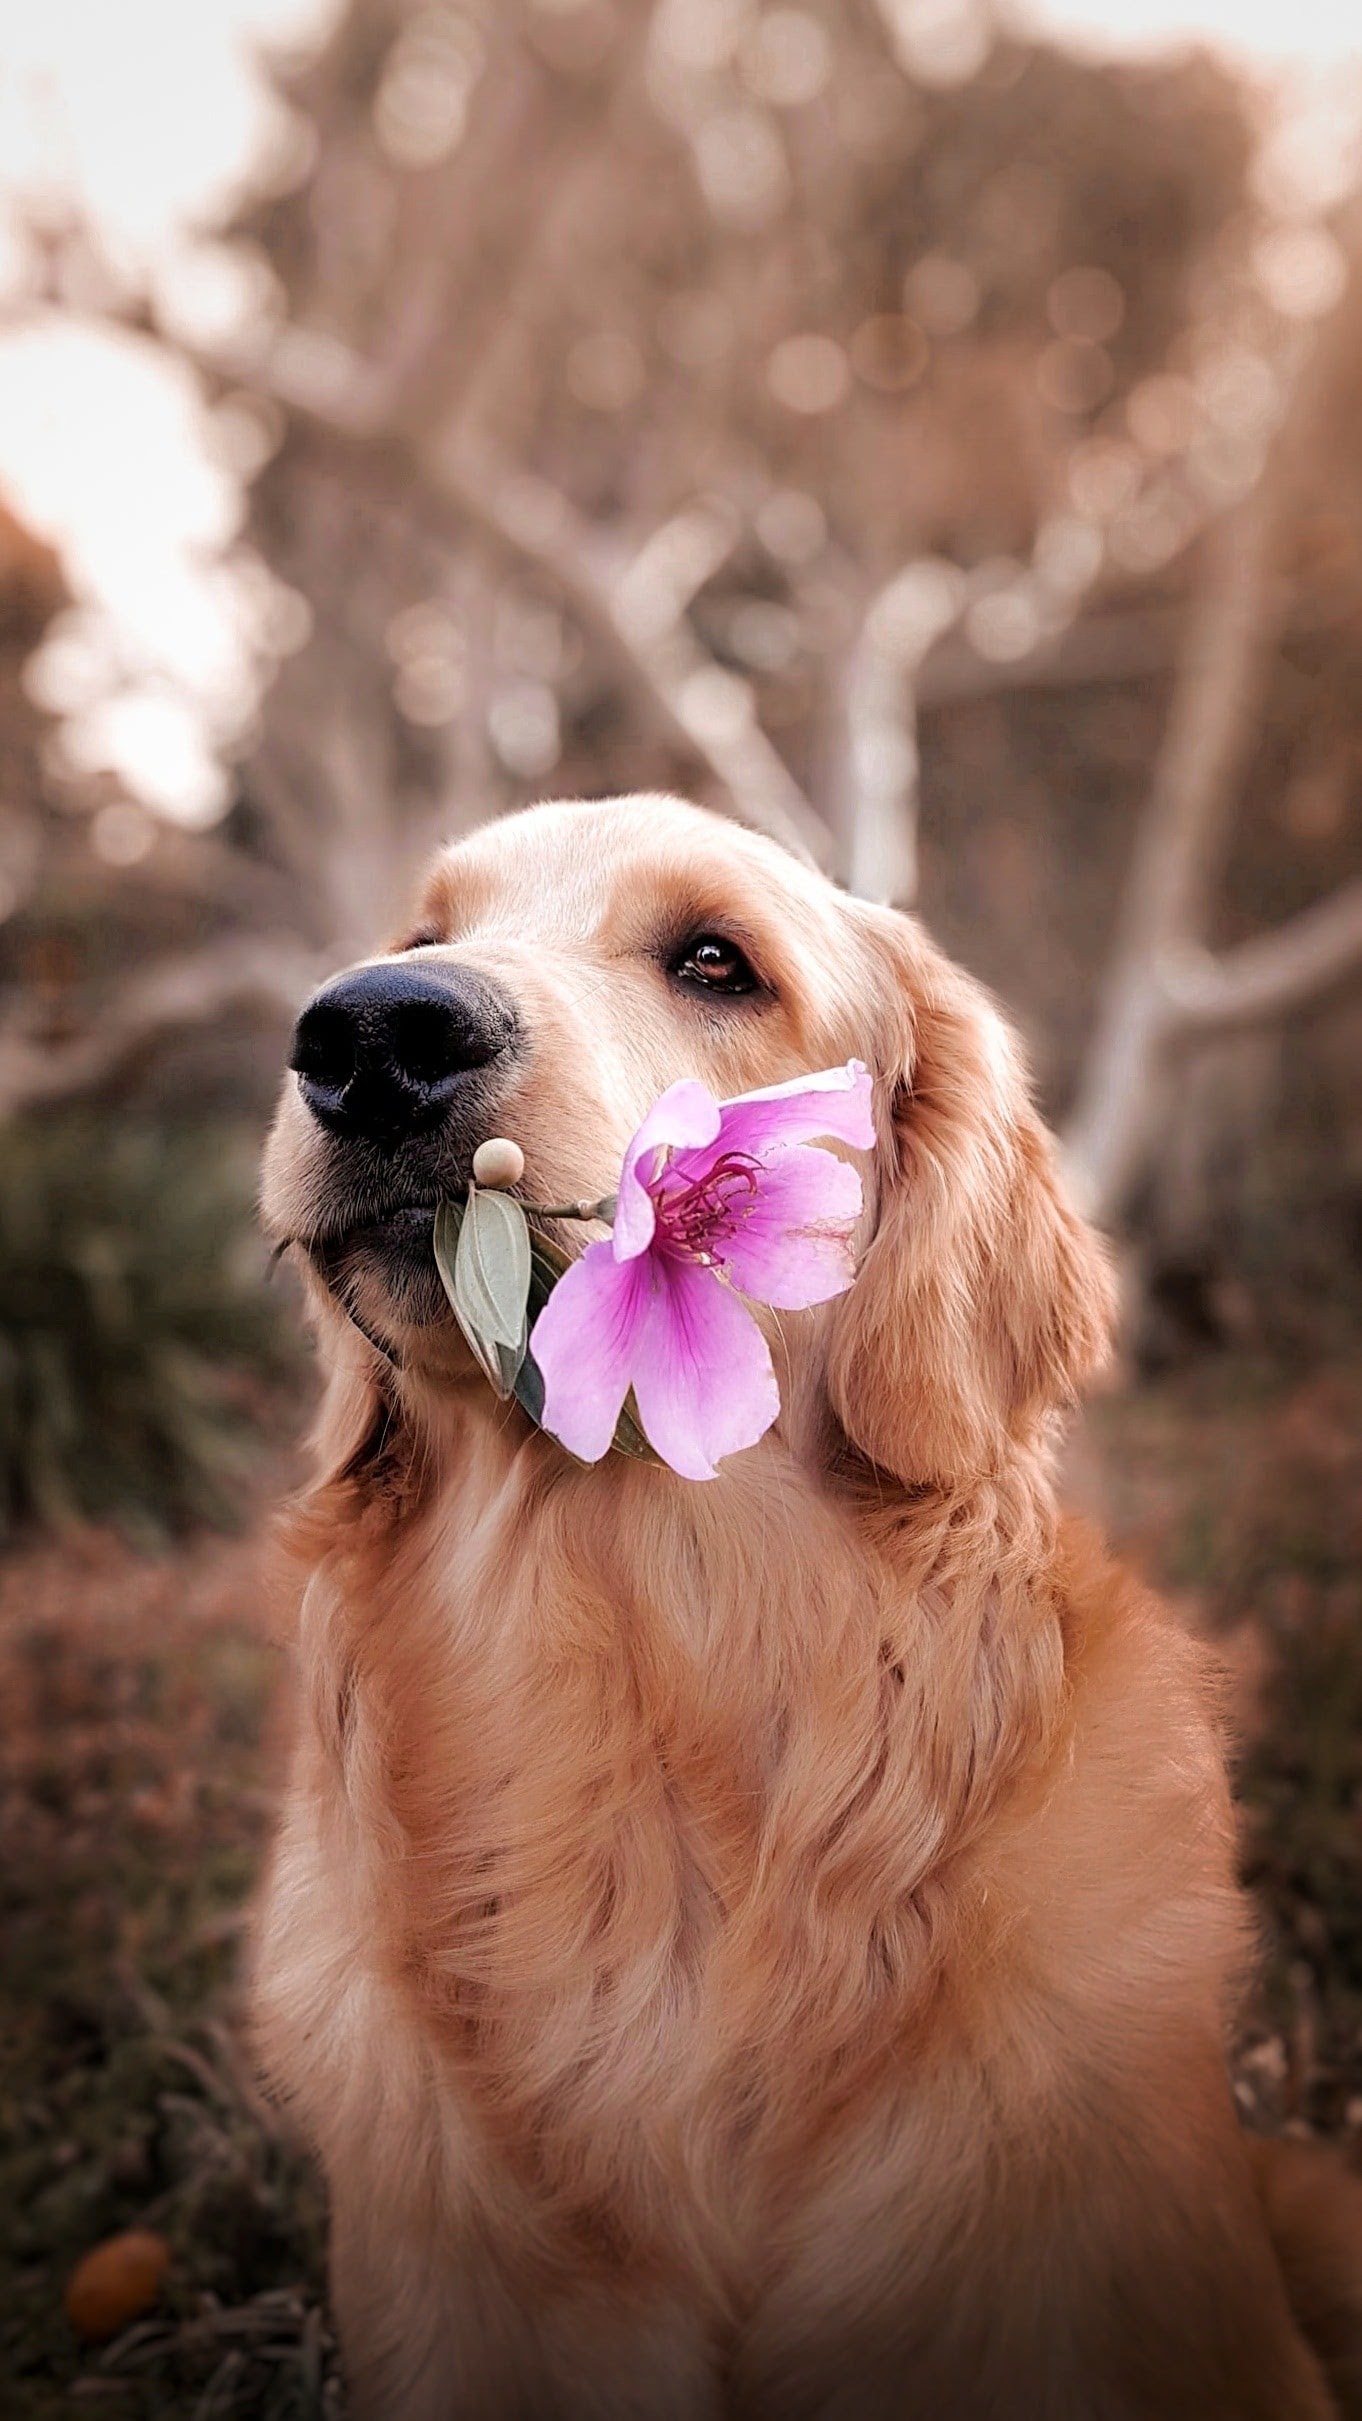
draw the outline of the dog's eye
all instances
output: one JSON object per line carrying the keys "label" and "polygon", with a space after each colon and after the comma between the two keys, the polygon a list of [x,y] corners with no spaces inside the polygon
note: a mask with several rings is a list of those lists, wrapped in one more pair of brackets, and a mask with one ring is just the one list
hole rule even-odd
{"label": "dog's eye", "polygon": [[692,988],[731,997],[749,994],[759,989],[759,980],[746,956],[736,943],[718,933],[703,933],[688,940],[670,961],[669,971],[678,981]]}
{"label": "dog's eye", "polygon": [[415,930],[395,943],[391,954],[400,955],[419,948],[438,945],[444,938],[440,930],[432,925]]}

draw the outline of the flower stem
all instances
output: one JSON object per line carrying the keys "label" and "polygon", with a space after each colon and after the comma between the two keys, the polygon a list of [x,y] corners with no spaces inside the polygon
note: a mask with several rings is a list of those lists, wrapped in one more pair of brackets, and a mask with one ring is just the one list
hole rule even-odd
{"label": "flower stem", "polygon": [[521,1207],[529,1216],[541,1218],[613,1221],[617,1205],[617,1195],[611,1194],[596,1200],[584,1200],[564,1205],[546,1206],[523,1202]]}

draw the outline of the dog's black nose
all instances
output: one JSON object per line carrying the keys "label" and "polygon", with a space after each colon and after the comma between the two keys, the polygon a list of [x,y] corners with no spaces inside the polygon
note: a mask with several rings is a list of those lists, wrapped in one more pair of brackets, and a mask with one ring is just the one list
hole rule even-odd
{"label": "dog's black nose", "polygon": [[339,1136],[393,1144],[435,1130],[471,1072],[487,1067],[511,1049],[517,1032],[514,1010],[492,985],[467,969],[380,963],[337,978],[317,993],[298,1019],[290,1061],[309,1109],[328,1130]]}

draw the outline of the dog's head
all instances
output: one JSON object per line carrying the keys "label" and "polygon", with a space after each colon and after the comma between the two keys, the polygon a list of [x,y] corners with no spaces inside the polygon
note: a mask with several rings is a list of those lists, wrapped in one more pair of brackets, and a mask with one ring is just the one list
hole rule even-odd
{"label": "dog's head", "polygon": [[271,1232],[301,1245],[328,1298],[403,1365],[437,1382],[472,1374],[432,1263],[433,1207],[466,1185],[476,1145],[493,1134],[513,1137],[526,1153],[525,1198],[545,1203],[609,1193],[629,1139],[656,1096],[680,1077],[697,1076],[720,1098],[860,1057],[877,1075],[878,1150],[866,1171],[865,1260],[848,1296],[783,1325],[799,1399],[823,1407],[822,1434],[908,1484],[951,1484],[988,1469],[1074,1391],[1103,1348],[1110,1314],[1110,1286],[1100,1249],[1066,1203],[1010,1037],[991,1004],[908,919],[855,902],[771,842],[671,799],[651,797],[594,805],[550,804],[488,826],[437,859],[409,928],[390,949],[329,982],[304,1009],[266,1162],[264,1207]]}

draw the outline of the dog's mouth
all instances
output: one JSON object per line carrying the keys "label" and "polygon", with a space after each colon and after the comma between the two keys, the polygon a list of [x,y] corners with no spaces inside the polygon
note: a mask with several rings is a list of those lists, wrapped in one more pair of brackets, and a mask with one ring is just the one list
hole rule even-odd
{"label": "dog's mouth", "polygon": [[431,1236],[437,1201],[432,1197],[403,1203],[323,1232],[320,1236],[306,1241],[305,1248],[323,1274],[357,1257],[401,1266],[431,1259]]}
{"label": "dog's mouth", "polygon": [[432,1237],[437,1198],[432,1195],[392,1205],[327,1229],[315,1236],[295,1239],[332,1296],[366,1334],[448,1325],[452,1315],[434,1261]]}

